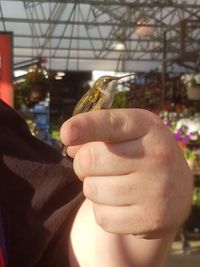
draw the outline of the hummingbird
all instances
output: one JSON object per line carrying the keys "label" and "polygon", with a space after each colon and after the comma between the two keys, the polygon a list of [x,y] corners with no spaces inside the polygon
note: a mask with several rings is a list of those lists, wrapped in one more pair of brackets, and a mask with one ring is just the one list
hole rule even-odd
{"label": "hummingbird", "polygon": [[127,74],[129,75],[124,75],[119,77],[115,76],[102,76],[96,80],[93,86],[84,94],[75,107],[74,111],[73,112],[73,116],[74,116],[80,113],[96,110],[112,108],[111,107],[114,100],[116,89],[116,85],[118,81],[126,77],[132,76],[135,74]]}

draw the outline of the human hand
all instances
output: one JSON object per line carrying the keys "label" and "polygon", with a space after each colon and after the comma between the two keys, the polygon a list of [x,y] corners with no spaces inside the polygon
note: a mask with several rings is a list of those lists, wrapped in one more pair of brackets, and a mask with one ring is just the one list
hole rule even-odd
{"label": "human hand", "polygon": [[157,116],[145,110],[133,109],[127,109],[113,110],[111,109],[85,113],[77,115],[64,123],[61,129],[61,138],[63,142],[68,148],[68,154],[74,158],[74,169],[77,175],[83,182],[83,189],[85,196],[93,202],[93,208],[96,221],[104,230],[114,233],[126,234],[131,233],[137,236],[148,238],[153,238],[161,236],[165,233],[176,231],[187,217],[190,209],[193,186],[193,181],[191,172],[185,160],[172,135]]}

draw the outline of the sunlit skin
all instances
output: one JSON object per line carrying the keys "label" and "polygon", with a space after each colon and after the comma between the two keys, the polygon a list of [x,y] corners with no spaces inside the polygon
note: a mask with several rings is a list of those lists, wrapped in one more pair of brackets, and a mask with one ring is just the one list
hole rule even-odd
{"label": "sunlit skin", "polygon": [[[191,206],[193,187],[193,181],[192,174],[173,136],[156,115],[145,110],[139,109],[110,109],[116,83],[120,78],[105,76],[97,80],[92,89],[84,95],[75,109],[74,116],[63,124],[61,128],[61,139],[67,148],[68,155],[74,159],[73,166],[76,175],[83,183],[83,192],[86,198],[80,207],[73,222],[68,249],[71,267],[86,267],[90,266],[101,267],[163,267],[171,245],[178,229],[188,216]],[[94,109],[94,112],[86,112]]]}
{"label": "sunlit skin", "polygon": [[[64,123],[61,129],[61,139],[67,147],[68,155],[74,158],[73,168],[77,175],[83,182],[83,192],[86,197],[76,216],[72,227],[70,244],[71,250],[70,256],[72,267],[86,267],[90,266],[101,267],[163,267],[170,246],[177,231],[188,215],[191,205],[193,185],[192,174],[173,136],[157,116],[145,110],[135,109],[105,109],[92,112],[82,113],[74,116]],[[79,264],[74,264],[75,260]]]}

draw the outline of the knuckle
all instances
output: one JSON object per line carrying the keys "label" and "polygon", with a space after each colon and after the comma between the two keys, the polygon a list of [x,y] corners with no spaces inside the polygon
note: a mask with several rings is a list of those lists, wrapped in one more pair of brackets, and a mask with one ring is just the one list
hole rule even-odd
{"label": "knuckle", "polygon": [[98,199],[98,187],[96,187],[94,181],[93,183],[93,178],[91,179],[87,177],[86,177],[83,184],[83,192],[86,197],[87,198],[93,201],[96,201],[94,200]]}
{"label": "knuckle", "polygon": [[153,117],[152,121],[147,137],[147,144],[149,144],[148,149],[149,158],[155,160],[155,163],[159,165],[160,166],[164,166],[168,165],[171,161],[173,152],[171,144],[171,133],[169,134],[168,130],[163,123],[160,118],[155,115],[150,115]]}
{"label": "knuckle", "polygon": [[155,196],[157,200],[161,205],[161,203],[165,203],[165,202],[167,203],[171,195],[171,191],[172,185],[170,179],[164,177],[156,188],[155,192]]}
{"label": "knuckle", "polygon": [[139,225],[139,226],[136,233],[135,231],[135,234],[144,236],[145,235],[147,236],[155,234],[161,231],[164,229],[168,219],[167,216],[167,205],[163,203],[165,202],[159,203],[161,202],[157,201],[157,204],[152,205],[152,203],[147,203],[143,206],[140,209],[139,215],[137,219],[137,225]]}
{"label": "knuckle", "polygon": [[164,125],[164,124],[160,117],[154,113],[150,112],[149,111],[149,115],[151,118],[151,123],[155,126],[159,127],[163,127]]}
{"label": "knuckle", "polygon": [[160,144],[160,146],[159,144],[155,150],[155,154],[156,160],[158,163],[158,164],[162,165],[167,166],[171,160],[171,151],[169,147],[164,144]]}
{"label": "knuckle", "polygon": [[164,210],[156,208],[157,209],[151,209],[150,213],[149,211],[148,214],[148,224],[144,226],[146,227],[144,231],[143,232],[143,236],[145,233],[146,237],[148,237],[154,235],[157,233],[161,232],[164,228],[164,222],[166,218],[164,215]]}
{"label": "knuckle", "polygon": [[172,162],[171,161],[172,157],[170,149],[170,147],[169,147],[164,144],[159,143],[161,144],[155,143],[157,144],[153,144],[150,148],[147,155],[148,155],[149,160],[153,163],[152,164],[156,166],[156,168],[166,168],[166,167],[171,165]]}
{"label": "knuckle", "polygon": [[161,164],[165,164],[164,165],[168,163],[170,159],[170,154],[171,154],[168,147],[164,145],[161,145],[157,147],[156,150],[156,157],[159,163],[160,162]]}
{"label": "knuckle", "polygon": [[73,162],[74,169],[76,173],[79,177],[82,177],[89,176],[93,168],[95,159],[95,154],[93,150],[90,146],[86,145],[85,145],[81,147],[81,148],[78,152],[74,159],[74,164]]}
{"label": "knuckle", "polygon": [[[120,132],[122,128],[124,125],[124,121],[122,117],[118,114],[119,113],[112,110],[110,111],[109,112],[109,116],[108,118],[110,127],[108,128],[110,129],[114,129],[114,131]],[[113,136],[108,136],[108,140],[109,139]],[[113,133],[109,133],[109,130],[108,133],[110,135]]]}
{"label": "knuckle", "polygon": [[94,205],[94,209],[95,219],[98,225],[102,227],[105,230],[109,231],[110,229],[110,222],[108,218],[108,216],[106,216],[106,212],[105,214],[103,207],[99,206],[101,205],[95,204]]}
{"label": "knuckle", "polygon": [[153,215],[152,218],[151,227],[151,231],[154,232],[155,232],[161,229],[163,225],[163,220],[164,216],[163,215],[163,211],[159,210],[156,210]]}

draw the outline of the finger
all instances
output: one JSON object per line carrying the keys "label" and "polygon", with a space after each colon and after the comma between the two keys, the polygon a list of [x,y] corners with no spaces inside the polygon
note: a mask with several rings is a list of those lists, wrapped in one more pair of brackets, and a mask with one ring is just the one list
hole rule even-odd
{"label": "finger", "polygon": [[131,234],[142,237],[147,238],[152,237],[155,235],[159,235],[159,230],[163,227],[164,229],[164,224],[161,220],[164,218],[163,214],[165,211],[158,212],[155,208],[146,207],[138,205],[124,206],[107,206],[103,205],[93,204],[93,208],[95,216],[96,221],[102,228],[108,232],[122,234]]}
{"label": "finger", "polygon": [[79,145],[88,142],[94,141],[117,142],[130,140],[139,138],[145,135],[149,128],[152,123],[158,123],[158,118],[153,114],[145,110],[137,109],[109,109],[107,110],[102,110],[90,112],[79,114],[73,117],[67,121],[62,125],[60,134],[62,142],[67,146],[74,145]]}
{"label": "finger", "polygon": [[77,153],[81,147],[82,146],[69,146],[71,147],[67,147],[67,153],[69,157],[74,158]]}
{"label": "finger", "polygon": [[137,173],[135,174],[131,173],[131,174],[119,176],[102,176],[88,177],[84,179],[83,188],[84,195],[94,203],[103,205],[114,206],[124,206],[136,204],[147,203],[149,199],[153,200],[157,198],[157,192],[158,184],[157,184],[145,179],[142,179],[141,175]]}
{"label": "finger", "polygon": [[77,153],[74,159],[74,169],[79,178],[83,178],[87,176],[103,176],[122,175],[130,173],[136,171],[140,167],[141,169],[145,162],[141,160],[144,156],[144,148],[141,141],[130,141],[119,143],[111,143],[107,144],[102,142],[94,142],[88,143],[82,146]]}

